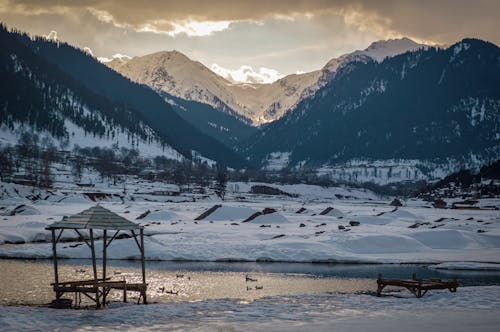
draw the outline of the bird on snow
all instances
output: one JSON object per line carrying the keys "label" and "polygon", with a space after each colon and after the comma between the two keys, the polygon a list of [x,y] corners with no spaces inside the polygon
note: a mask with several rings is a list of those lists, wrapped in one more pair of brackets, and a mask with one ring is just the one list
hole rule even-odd
{"label": "bird on snow", "polygon": [[256,282],[259,280],[251,278],[248,274],[245,276],[245,281],[248,282]]}

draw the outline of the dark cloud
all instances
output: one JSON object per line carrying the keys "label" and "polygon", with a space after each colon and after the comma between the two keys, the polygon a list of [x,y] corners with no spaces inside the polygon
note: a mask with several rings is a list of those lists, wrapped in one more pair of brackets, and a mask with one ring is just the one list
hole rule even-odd
{"label": "dark cloud", "polygon": [[[172,23],[190,20],[199,21],[223,21],[262,20],[272,16],[291,16],[301,14],[308,14],[314,17],[329,12],[344,14],[346,22],[360,29],[378,29],[390,34],[398,34],[443,43],[455,41],[465,36],[474,36],[499,43],[500,39],[498,17],[500,10],[500,0],[418,0],[383,0],[379,1],[369,0],[362,1],[332,0],[257,0],[245,1],[223,0],[209,1],[189,0],[143,1],[133,0],[99,1],[91,0],[71,1],[49,0],[20,0],[16,1],[0,0],[0,12],[14,12],[24,15],[38,15],[42,13],[68,13],[82,11],[89,11],[95,16],[119,26],[137,29],[148,27],[153,30],[171,31],[175,28]],[[328,20],[319,23],[328,25]]]}
{"label": "dark cloud", "polygon": [[[77,1],[37,0],[0,0],[0,20],[8,25],[38,35],[47,35],[54,29],[59,39],[81,47],[89,47],[96,56],[111,58],[116,52],[133,56],[148,54],[163,50],[178,50],[210,67],[215,63],[224,68],[241,68],[244,64],[257,68],[272,68],[283,74],[320,69],[329,59],[354,50],[366,48],[370,43],[376,40],[405,36],[422,41],[441,43],[453,43],[465,37],[477,37],[500,44],[500,28],[497,17],[500,10],[500,1],[428,0],[281,0],[224,0],[214,1],[186,0],[146,1],[132,0],[110,1],[81,0]],[[217,23],[212,26],[205,26],[209,33],[195,35],[196,26],[189,26],[188,22],[207,22]]]}

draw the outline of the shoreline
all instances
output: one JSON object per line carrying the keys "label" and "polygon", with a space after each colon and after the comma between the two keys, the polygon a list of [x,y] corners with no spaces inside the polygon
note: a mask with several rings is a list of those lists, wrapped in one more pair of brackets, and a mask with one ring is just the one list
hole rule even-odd
{"label": "shoreline", "polygon": [[[333,260],[306,260],[302,261],[298,260],[284,260],[262,259],[252,260],[248,259],[224,258],[212,260],[192,259],[147,259],[146,257],[145,262],[160,262],[183,263],[219,263],[223,264],[240,263],[248,263],[271,264],[275,263],[284,264],[302,264],[327,265],[415,265],[424,265],[431,266],[449,263],[466,263],[485,264],[498,265],[498,269],[500,272],[500,262],[496,261],[463,260],[417,261],[400,261],[402,262],[389,261],[385,262],[381,261],[346,260],[331,259]],[[52,261],[52,257],[16,256],[0,255],[0,260],[17,260],[40,261]],[[107,260],[111,262],[115,261],[124,262],[128,261],[133,262],[140,261],[140,259],[132,258],[128,258],[124,259],[120,258],[107,258]],[[91,258],[71,257],[58,257],[58,260],[66,261],[73,260],[87,261]],[[458,270],[474,270],[472,269],[455,269]],[[102,258],[97,258],[97,261],[102,261]],[[478,271],[483,269],[477,268]]]}

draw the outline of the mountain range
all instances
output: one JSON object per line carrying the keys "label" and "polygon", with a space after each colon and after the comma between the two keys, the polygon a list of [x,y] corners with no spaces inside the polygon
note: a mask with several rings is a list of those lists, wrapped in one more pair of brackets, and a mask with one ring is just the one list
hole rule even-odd
{"label": "mountain range", "polygon": [[350,62],[337,70],[335,77],[314,95],[301,101],[296,108],[280,119],[268,125],[248,141],[242,152],[255,162],[264,167],[269,159],[286,158],[285,166],[319,168],[325,165],[351,164],[357,160],[385,161],[408,160],[427,161],[442,165],[454,164],[459,168],[461,163],[482,163],[497,159],[500,155],[500,50],[496,45],[476,39],[465,39],[445,49],[435,48],[422,49],[387,58],[381,62],[361,58]]}
{"label": "mountain range", "polygon": [[294,107],[303,99],[312,95],[329,81],[334,76],[337,69],[344,64],[359,58],[368,58],[380,61],[387,57],[393,56],[404,52],[426,47],[407,38],[374,42],[364,50],[352,52],[330,60],[322,69],[307,73],[288,75],[270,84],[261,84],[253,83],[235,84],[214,73],[200,62],[194,61],[178,51],[165,51],[129,59],[125,58],[118,58],[106,63],[109,67],[136,82],[148,85],[155,90],[183,99],[208,104],[222,112],[230,114],[249,124],[259,125],[277,120]]}
{"label": "mountain range", "polygon": [[[166,101],[148,87],[134,83],[105,66],[81,50],[67,44],[15,32],[9,32],[1,26],[0,35],[2,43],[3,64],[5,62],[4,84],[10,85],[6,98],[21,100],[27,105],[16,106],[3,97],[2,124],[7,124],[11,127],[26,125],[42,130],[46,129],[32,121],[46,112],[38,106],[45,101],[56,105],[60,102],[58,94],[49,97],[43,89],[47,81],[62,88],[71,87],[72,93],[78,96],[81,102],[76,105],[69,105],[73,109],[84,108],[83,114],[101,123],[105,128],[109,123],[114,128],[113,124],[107,119],[96,120],[96,111],[122,113],[116,109],[121,108],[130,114],[132,123],[138,123],[132,119],[139,119],[155,136],[155,140],[175,150],[178,154],[190,159],[195,155],[200,155],[211,160],[217,161],[236,168],[245,167],[247,164],[244,159],[225,145],[214,138],[205,134],[179,116]],[[81,127],[64,113],[59,112],[59,106],[48,107],[48,112],[54,113],[49,117],[59,119],[66,125]],[[92,104],[86,111],[84,105],[91,104],[86,92],[108,104],[105,108]],[[31,114],[23,119],[16,119],[16,115],[21,107],[27,112],[31,109]],[[27,91],[22,84],[32,84],[34,97],[21,95]],[[21,76],[19,85],[10,84],[8,75]],[[42,73],[40,80],[29,83],[33,76],[34,68]]]}
{"label": "mountain range", "polygon": [[271,84],[234,84],[217,75],[203,65],[176,51],[156,53],[130,59],[119,59],[103,64],[86,52],[65,43],[8,31],[3,26],[0,30],[2,46],[0,52],[2,88],[0,92],[0,143],[14,143],[23,129],[46,134],[70,147],[75,144],[129,146],[153,156],[160,154],[176,159],[199,157],[225,164],[237,169],[251,167],[274,171],[287,170],[304,171],[348,182],[374,182],[381,183],[440,178],[463,167],[475,168],[500,158],[500,51],[496,45],[478,39],[465,39],[448,47],[429,47],[406,38],[375,42],[367,48],[332,59],[321,69],[310,73],[289,75]]}

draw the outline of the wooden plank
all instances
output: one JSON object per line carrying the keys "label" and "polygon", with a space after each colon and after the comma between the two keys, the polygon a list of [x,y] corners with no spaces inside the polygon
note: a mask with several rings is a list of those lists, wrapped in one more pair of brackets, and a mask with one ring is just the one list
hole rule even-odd
{"label": "wooden plank", "polygon": [[[84,280],[63,281],[59,281],[59,284],[62,285],[83,285],[92,284],[94,283],[94,279],[86,279]],[[105,279],[100,278],[98,281],[103,281],[111,279],[109,277]],[[51,283],[50,285],[55,285],[55,283]]]}
{"label": "wooden plank", "polygon": [[126,285],[126,281],[105,281],[107,282],[102,282],[98,283],[98,286],[101,287],[108,287],[115,288],[122,287]]}
{"label": "wooden plank", "polygon": [[61,287],[61,286],[57,288],[54,287],[54,291],[59,292],[85,292],[94,293],[98,292],[98,288],[88,287],[78,287],[80,286],[74,287]]}
{"label": "wooden plank", "polygon": [[135,283],[125,283],[121,285],[116,284],[118,285],[111,286],[112,288],[117,289],[125,289],[128,291],[142,291],[147,290],[147,284]]}

